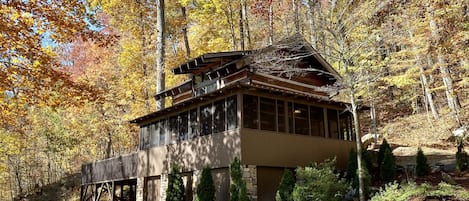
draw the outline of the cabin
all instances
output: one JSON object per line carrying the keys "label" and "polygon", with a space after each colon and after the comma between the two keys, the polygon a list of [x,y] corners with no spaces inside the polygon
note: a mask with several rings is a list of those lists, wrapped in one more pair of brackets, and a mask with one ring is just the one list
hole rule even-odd
{"label": "cabin", "polygon": [[166,99],[171,101],[171,106],[135,119],[130,122],[140,126],[140,138],[139,151],[130,154],[82,165],[81,200],[99,200],[105,197],[115,200],[165,200],[169,171],[174,163],[181,168],[186,191],[186,200],[194,200],[197,185],[204,167],[210,167],[216,189],[216,200],[222,201],[229,200],[229,190],[230,182],[229,165],[236,156],[242,161],[243,179],[246,183],[251,200],[266,201],[275,200],[275,194],[285,168],[294,168],[336,157],[338,169],[345,169],[349,151],[356,146],[351,114],[347,109],[347,103],[335,101],[331,98],[337,94],[337,82],[340,78],[339,74],[332,68],[316,50],[301,37],[293,36],[270,46],[257,50],[209,53],[202,55],[176,67],[172,70],[175,75],[188,75],[190,79],[176,87],[168,89],[155,95],[155,100]]}

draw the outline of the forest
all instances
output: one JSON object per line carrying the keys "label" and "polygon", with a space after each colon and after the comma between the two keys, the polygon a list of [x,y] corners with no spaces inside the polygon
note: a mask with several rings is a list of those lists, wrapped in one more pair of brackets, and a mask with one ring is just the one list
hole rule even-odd
{"label": "forest", "polygon": [[0,3],[0,172],[0,201],[35,193],[38,188],[61,181],[65,177],[79,173],[82,163],[108,158],[138,150],[138,127],[128,122],[171,103],[165,102],[157,104],[153,96],[159,91],[179,84],[188,79],[185,75],[174,76],[170,69],[204,53],[260,49],[296,33],[301,34],[344,78],[344,93],[338,97],[348,101],[347,95],[353,90],[357,104],[372,108],[361,116],[362,132],[383,135],[390,143],[416,147],[429,147],[456,150],[454,141],[449,140],[454,130],[465,127],[469,130],[469,23],[469,2],[465,0],[448,1],[444,0],[232,0],[154,0],[82,0],[78,1],[44,0],[17,1],[7,0]]}

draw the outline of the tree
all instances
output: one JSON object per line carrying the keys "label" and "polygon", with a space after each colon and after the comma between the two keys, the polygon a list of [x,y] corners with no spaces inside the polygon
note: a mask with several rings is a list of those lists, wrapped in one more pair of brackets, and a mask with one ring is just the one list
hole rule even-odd
{"label": "tree", "polygon": [[170,174],[168,176],[168,187],[166,191],[166,201],[183,201],[185,197],[184,195],[185,191],[185,190],[180,170],[179,166],[173,163]]}
{"label": "tree", "polygon": [[197,199],[200,201],[214,201],[215,199],[215,192],[216,192],[212,176],[210,170],[211,169],[207,167],[202,170],[202,174],[200,180],[200,182],[197,186]]}
{"label": "tree", "polygon": [[[156,92],[158,93],[162,92],[165,88],[165,72],[164,68],[165,62],[164,64],[165,50],[165,36],[164,32],[165,26],[165,11],[164,13],[165,7],[164,0],[156,0],[157,4],[156,6],[157,12],[157,31],[156,36],[157,40],[156,49],[157,54],[156,61]],[[156,110],[162,110],[165,106],[164,99],[162,99],[157,101]]]}
{"label": "tree", "polygon": [[244,180],[243,182],[243,172],[241,168],[241,162],[236,156],[230,165],[230,176],[231,180],[230,189],[230,201],[248,201],[249,199],[248,195],[247,194],[247,190],[246,185]]}
{"label": "tree", "polygon": [[386,150],[391,150],[391,148],[386,139],[384,138],[382,143],[379,149],[377,159],[378,167],[381,167],[382,162],[384,158]]}
{"label": "tree", "polygon": [[456,157],[456,166],[458,170],[463,171],[467,170],[469,165],[469,157],[467,153],[464,149],[464,143],[462,139],[459,139],[458,142]]}
{"label": "tree", "polygon": [[383,159],[382,163],[380,167],[380,178],[385,182],[390,182],[394,180],[396,175],[396,165],[395,158],[391,150],[392,149],[386,149],[384,153]]}
{"label": "tree", "polygon": [[296,181],[292,171],[288,169],[285,169],[281,179],[280,184],[276,193],[276,201],[292,201],[293,199],[292,195],[295,184],[295,180]]}
{"label": "tree", "polygon": [[427,162],[427,159],[423,152],[421,148],[419,147],[417,152],[416,161],[416,172],[417,176],[422,176],[427,175],[430,171],[430,167]]}
{"label": "tree", "polygon": [[344,179],[340,179],[338,175],[334,173],[335,160],[326,160],[325,162],[320,164],[316,163],[306,167],[302,168],[297,168],[296,172],[298,181],[295,185],[293,192],[293,200],[297,201],[310,200],[320,200],[341,201],[349,188],[348,184]]}
{"label": "tree", "polygon": [[[351,183],[352,187],[352,188],[357,189],[359,188],[358,172],[357,171],[358,167],[356,157],[357,154],[354,149],[351,149],[349,156],[349,158],[347,164],[346,180]],[[372,157],[369,152],[366,150],[362,153],[364,161],[362,161],[363,165],[362,165],[364,172],[364,192],[367,197],[369,193],[369,189],[371,185],[371,177],[368,170],[372,170]]]}

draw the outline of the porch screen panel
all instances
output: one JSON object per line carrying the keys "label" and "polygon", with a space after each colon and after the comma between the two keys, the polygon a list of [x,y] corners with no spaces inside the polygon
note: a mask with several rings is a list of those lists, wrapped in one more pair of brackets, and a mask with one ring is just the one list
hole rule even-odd
{"label": "porch screen panel", "polygon": [[225,129],[225,101],[223,98],[222,100],[215,102],[214,105],[213,124],[214,128],[213,129],[214,133],[216,133],[223,132]]}
{"label": "porch screen panel", "polygon": [[340,127],[340,133],[341,139],[347,140],[351,140],[352,135],[351,134],[351,130],[350,117],[350,113],[347,111],[343,112],[342,111],[339,115]]}
{"label": "porch screen panel", "polygon": [[197,109],[191,109],[189,113],[189,128],[188,133],[189,133],[188,137],[191,138],[193,138],[197,136],[198,126],[198,121],[197,119],[198,113]]}
{"label": "porch screen panel", "polygon": [[180,114],[178,118],[178,140],[180,141],[189,139],[188,138],[188,112],[184,112]]}
{"label": "porch screen panel", "polygon": [[294,133],[294,127],[293,110],[293,104],[292,102],[288,102],[287,105],[287,111],[288,125],[288,129],[289,133]]}
{"label": "porch screen panel", "polygon": [[339,132],[338,125],[339,127],[338,121],[338,117],[337,110],[329,109],[328,108],[327,113],[329,128],[329,132],[330,138],[337,139],[339,139]]}
{"label": "porch screen panel", "polygon": [[247,95],[243,95],[243,123],[245,128],[259,129],[258,128],[258,97],[256,96]]}
{"label": "porch screen panel", "polygon": [[178,125],[178,116],[173,116],[169,118],[169,143],[171,144],[176,142],[177,141]]}
{"label": "porch screen panel", "polygon": [[286,102],[277,100],[277,116],[278,132],[286,132],[285,115],[285,103]]}
{"label": "porch screen panel", "polygon": [[237,96],[231,96],[226,99],[226,106],[227,124],[227,128],[228,130],[237,128]]}
{"label": "porch screen panel", "polygon": [[323,137],[325,136],[324,127],[324,112],[323,108],[318,107],[310,106],[310,113],[311,135],[314,136],[319,136]]}
{"label": "porch screen panel", "polygon": [[264,98],[260,98],[260,122],[261,130],[263,130],[276,131],[277,127],[276,122],[276,102],[274,99]]}
{"label": "porch screen panel", "polygon": [[167,132],[166,131],[167,125],[166,120],[162,120],[158,122],[159,130],[159,145],[162,146],[166,144],[166,136]]}
{"label": "porch screen panel", "polygon": [[211,103],[207,105],[205,105],[200,107],[200,113],[201,111],[200,118],[200,123],[201,127],[200,128],[200,134],[201,136],[206,135],[208,135],[212,133],[212,105]]}
{"label": "porch screen panel", "polygon": [[295,103],[294,106],[294,111],[293,109],[294,116],[295,134],[309,135],[309,126],[308,111],[308,107],[307,105]]}
{"label": "porch screen panel", "polygon": [[157,127],[156,123],[152,123],[150,126],[150,146],[158,146],[159,142],[157,141],[159,141],[159,137],[157,131]]}

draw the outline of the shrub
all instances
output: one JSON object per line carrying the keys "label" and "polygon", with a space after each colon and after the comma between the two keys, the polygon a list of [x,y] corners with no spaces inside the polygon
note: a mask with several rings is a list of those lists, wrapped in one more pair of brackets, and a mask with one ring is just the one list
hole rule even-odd
{"label": "shrub", "polygon": [[297,174],[297,179],[298,179],[293,191],[293,200],[298,201],[312,200],[316,200],[341,201],[349,188],[348,183],[343,179],[339,179],[338,175],[334,173],[335,160],[328,160],[321,164],[315,163],[309,166],[302,168],[297,168],[296,172]]}
{"label": "shrub", "polygon": [[378,155],[377,158],[378,167],[381,167],[382,162],[384,158],[385,151],[388,149],[392,150],[391,149],[391,148],[386,139],[383,139],[383,141],[379,149]]}
{"label": "shrub", "polygon": [[201,177],[200,182],[197,186],[197,190],[196,192],[198,201],[214,201],[215,199],[215,187],[214,185],[212,176],[209,167],[202,169],[202,173]]}
{"label": "shrub", "polygon": [[458,170],[463,171],[467,170],[468,169],[469,159],[468,155],[465,151],[464,148],[464,144],[462,140],[458,140],[458,144],[456,156],[456,165]]}
{"label": "shrub", "polygon": [[292,194],[295,184],[295,178],[291,170],[287,169],[285,169],[280,183],[279,188],[276,194],[276,201],[292,201],[293,199]]}
{"label": "shrub", "polygon": [[245,182],[242,179],[242,173],[241,164],[240,160],[236,157],[235,158],[230,165],[230,176],[231,180],[230,191],[230,201],[248,201],[249,199],[247,195],[247,190]]}
{"label": "shrub", "polygon": [[422,176],[426,175],[430,172],[430,168],[427,162],[427,159],[423,152],[421,148],[419,146],[416,158],[416,175],[418,176]]}
{"label": "shrub", "polygon": [[455,199],[462,200],[469,200],[469,191],[465,190],[463,187],[451,185],[445,183],[441,183],[437,186],[432,186],[427,184],[417,185],[414,183],[400,185],[396,182],[389,184],[383,189],[383,188],[374,196],[369,201],[406,201],[421,195],[430,196],[454,196]]}
{"label": "shrub", "polygon": [[393,181],[396,175],[396,165],[394,156],[391,150],[392,149],[386,149],[386,151],[384,153],[383,160],[380,167],[380,175],[381,179],[385,182],[388,182]]}
{"label": "shrub", "polygon": [[185,189],[184,188],[183,181],[182,179],[180,170],[178,165],[174,164],[172,166],[170,174],[168,176],[168,187],[166,191],[166,201],[183,201],[185,197],[184,194]]}

